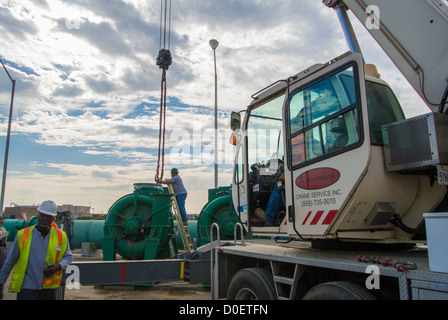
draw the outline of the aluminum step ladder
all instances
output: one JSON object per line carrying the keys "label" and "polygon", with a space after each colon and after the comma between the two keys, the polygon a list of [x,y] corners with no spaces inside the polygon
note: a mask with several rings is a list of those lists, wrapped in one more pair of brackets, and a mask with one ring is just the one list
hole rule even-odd
{"label": "aluminum step ladder", "polygon": [[168,186],[168,191],[172,196],[171,195],[173,213],[177,222],[177,227],[181,237],[183,245],[185,250],[193,250],[193,243],[188,230],[187,226],[184,225],[175,195],[173,185],[168,183],[167,188]]}
{"label": "aluminum step ladder", "polygon": [[296,264],[294,268],[293,274],[289,276],[281,275],[281,268],[282,264],[276,261],[270,261],[273,278],[278,300],[292,300],[295,298],[298,281],[304,272],[305,271],[305,267]]}

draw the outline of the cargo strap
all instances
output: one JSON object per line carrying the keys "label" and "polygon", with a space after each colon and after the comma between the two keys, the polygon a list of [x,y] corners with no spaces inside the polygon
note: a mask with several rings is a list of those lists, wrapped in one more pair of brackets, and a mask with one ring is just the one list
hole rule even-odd
{"label": "cargo strap", "polygon": [[173,212],[177,222],[178,231],[179,231],[182,241],[185,250],[193,250],[193,245],[187,226],[184,225],[175,195],[173,186],[171,183],[167,185],[168,187],[168,191],[171,195]]}
{"label": "cargo strap", "polygon": [[406,262],[396,261],[389,258],[383,258],[374,256],[368,257],[370,256],[363,256],[359,255],[357,259],[361,262],[366,263],[373,263],[385,266],[385,267],[389,266],[393,266],[398,272],[402,272],[408,270],[413,270],[417,269],[417,265],[415,263],[411,262]]}

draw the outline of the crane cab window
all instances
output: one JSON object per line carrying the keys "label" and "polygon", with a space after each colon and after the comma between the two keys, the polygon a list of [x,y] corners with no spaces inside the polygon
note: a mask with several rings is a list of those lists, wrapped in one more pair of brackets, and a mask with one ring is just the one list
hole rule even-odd
{"label": "crane cab window", "polygon": [[366,81],[366,94],[368,111],[370,135],[371,144],[376,145],[383,145],[382,126],[391,123],[406,119],[401,107],[397,99],[391,89],[386,85],[371,81]]}
{"label": "crane cab window", "polygon": [[289,119],[289,130],[290,134],[289,145],[291,152],[291,163],[293,167],[340,153],[356,145],[360,140],[357,95],[354,72],[354,67],[350,66],[340,71],[332,74],[292,94],[287,111]]}

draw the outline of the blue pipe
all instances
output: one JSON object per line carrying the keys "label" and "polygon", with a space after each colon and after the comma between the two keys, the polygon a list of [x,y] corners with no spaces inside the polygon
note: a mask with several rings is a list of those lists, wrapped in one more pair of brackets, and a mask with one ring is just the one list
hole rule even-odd
{"label": "blue pipe", "polygon": [[352,29],[351,23],[350,25],[347,20],[348,20],[347,14],[345,10],[342,6],[337,6],[335,9],[345,37],[349,47],[350,51],[356,53],[361,53],[359,49],[359,45],[357,45],[357,40],[353,38],[351,31]]}

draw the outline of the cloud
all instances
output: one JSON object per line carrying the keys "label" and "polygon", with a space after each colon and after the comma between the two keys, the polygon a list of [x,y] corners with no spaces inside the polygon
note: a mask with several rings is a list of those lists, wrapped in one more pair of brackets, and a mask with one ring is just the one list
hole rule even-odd
{"label": "cloud", "polygon": [[53,93],[54,96],[71,97],[76,97],[80,95],[82,95],[83,91],[84,90],[77,85],[72,83],[62,83],[61,86],[56,89]]}
{"label": "cloud", "polygon": [[[28,36],[36,34],[38,29],[36,25],[31,21],[18,18],[14,15],[10,8],[1,6],[0,9],[0,30],[2,30],[2,34],[6,34],[9,40],[25,40]],[[16,12],[18,16],[22,18],[27,16],[29,12],[23,8],[17,8]]]}
{"label": "cloud", "polygon": [[[126,43],[123,37],[110,23],[106,22],[95,23],[88,21],[83,21],[79,29],[70,29],[72,35],[86,40],[92,46],[98,49],[102,53],[113,56],[123,57],[127,57],[131,56],[131,52],[130,48]],[[68,32],[66,23],[67,19],[59,19],[57,23],[58,25],[57,31],[62,32]]]}

